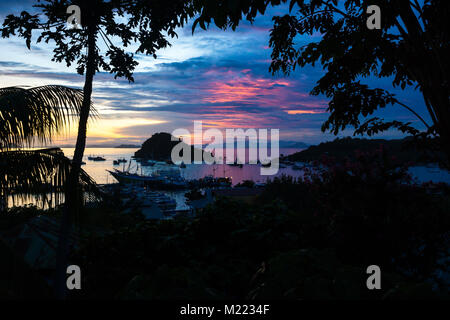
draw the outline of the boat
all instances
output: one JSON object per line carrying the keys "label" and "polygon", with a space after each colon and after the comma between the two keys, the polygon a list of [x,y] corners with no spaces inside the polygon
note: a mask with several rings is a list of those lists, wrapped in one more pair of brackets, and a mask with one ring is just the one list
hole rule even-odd
{"label": "boat", "polygon": [[186,165],[183,161],[180,165],[180,168],[186,168]]}
{"label": "boat", "polygon": [[194,189],[190,191],[185,193],[185,195],[184,195],[187,200],[187,202],[189,202],[193,200],[197,200],[202,199],[206,197],[206,194],[202,193],[199,189]]}
{"label": "boat", "polygon": [[106,161],[106,159],[100,156],[94,156],[96,157],[92,156],[90,156],[89,155],[88,160],[95,161]]}
{"label": "boat", "polygon": [[149,160],[141,160],[141,162],[140,160],[141,166],[153,166],[157,163]]}
{"label": "boat", "polygon": [[126,171],[120,171],[116,169],[113,169],[114,171],[107,170],[112,176],[122,184],[135,184],[148,186],[156,188],[165,189],[184,189],[188,187],[188,184],[186,180],[180,176],[179,171],[178,173],[173,170],[166,170],[156,171],[150,175],[140,175],[136,173],[130,173]]}
{"label": "boat", "polygon": [[143,197],[147,198],[147,199],[156,204],[163,210],[172,210],[176,208],[176,201],[168,196],[164,194],[157,192],[152,191],[148,191]]}
{"label": "boat", "polygon": [[271,162],[267,162],[269,163],[261,163],[261,166],[264,167],[271,167]]}
{"label": "boat", "polygon": [[292,167],[293,170],[302,170],[303,168],[303,166],[299,163],[294,163],[294,165]]}
{"label": "boat", "polygon": [[294,162],[287,160],[283,158],[280,158],[280,164],[283,164],[287,166],[291,166],[295,164]]}
{"label": "boat", "polygon": [[243,168],[243,164],[241,163],[240,163],[239,159],[234,159],[236,160],[232,163],[228,163],[229,166],[233,166],[241,168]]}
{"label": "boat", "polygon": [[209,175],[199,179],[188,180],[188,184],[190,188],[204,188],[223,187],[230,187],[232,184],[232,178],[230,177],[214,177],[211,175]]}
{"label": "boat", "polygon": [[[160,219],[176,212],[177,205],[175,200],[168,196],[160,192],[152,191],[144,186],[132,185],[124,185],[120,190],[121,197],[124,204],[133,207],[141,208],[143,215],[151,219]],[[163,215],[159,217],[158,211]]]}
{"label": "boat", "polygon": [[160,179],[161,181],[161,185],[163,188],[176,189],[183,189],[188,187],[188,184],[186,180],[182,177],[181,178],[180,172],[177,168],[176,170],[171,169],[167,169],[165,170],[159,170],[152,173],[152,176]]}
{"label": "boat", "polygon": [[148,184],[155,183],[159,180],[155,177],[136,174],[131,173],[124,171],[120,171],[116,169],[113,169],[114,171],[107,170],[111,175],[119,181],[119,183],[126,184]]}
{"label": "boat", "polygon": [[310,168],[315,167],[312,164],[304,162],[296,162],[292,167],[292,169],[297,170],[301,170],[306,168]]}
{"label": "boat", "polygon": [[124,158],[119,158],[121,159],[113,160],[113,165],[120,165],[122,163],[127,163],[127,160]]}

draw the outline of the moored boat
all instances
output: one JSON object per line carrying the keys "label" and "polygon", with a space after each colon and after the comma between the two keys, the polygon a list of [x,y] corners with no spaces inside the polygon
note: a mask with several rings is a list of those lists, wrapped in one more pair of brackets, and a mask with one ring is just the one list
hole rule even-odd
{"label": "moored boat", "polygon": [[94,156],[96,157],[92,156],[90,156],[89,155],[88,160],[93,161],[106,161],[106,159],[100,156]]}
{"label": "moored boat", "polygon": [[157,171],[153,173],[150,176],[146,175],[140,175],[136,173],[131,173],[124,171],[120,171],[114,168],[114,171],[107,170],[119,183],[126,184],[133,184],[144,185],[157,188],[166,189],[183,189],[188,187],[188,183],[178,174],[178,175],[172,170],[167,170]]}

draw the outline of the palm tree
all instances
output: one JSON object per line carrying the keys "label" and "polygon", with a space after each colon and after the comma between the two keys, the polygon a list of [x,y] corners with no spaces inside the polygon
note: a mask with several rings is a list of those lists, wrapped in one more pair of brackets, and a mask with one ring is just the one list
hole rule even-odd
{"label": "palm tree", "polygon": [[[44,204],[57,205],[63,203],[64,199],[63,195],[71,166],[71,162],[63,153],[61,149],[57,148],[49,148],[51,149],[27,150],[13,150],[0,152],[0,211],[6,209],[8,196],[11,196],[13,201],[26,199],[29,195],[41,195],[42,207]],[[98,194],[93,180],[86,172],[82,171],[80,177],[80,184],[83,190]]]}
{"label": "palm tree", "polygon": [[[82,201],[81,197],[87,191],[99,195],[95,183],[80,167],[81,159],[70,160],[64,156],[62,151],[58,148],[34,150],[16,150],[18,146],[31,146],[37,141],[43,143],[51,142],[53,137],[64,130],[74,122],[86,129],[87,120],[79,120],[92,114],[97,114],[90,101],[90,93],[88,101],[83,91],[60,86],[51,85],[31,88],[12,87],[0,88],[0,209],[4,205],[9,194],[15,197],[39,193],[46,199],[45,195],[49,193],[59,202],[62,190],[66,204],[59,236],[57,253],[56,288],[62,287],[68,251],[68,234],[70,230],[70,224],[66,221],[68,217],[68,205],[78,208],[80,204],[75,202]],[[77,172],[74,180],[73,171]],[[88,110],[86,114],[86,104],[88,104]]]}
{"label": "palm tree", "polygon": [[[28,146],[33,146],[34,142],[46,143],[51,141],[54,136],[64,130],[73,122],[78,120],[84,96],[82,91],[61,86],[42,86],[33,88],[13,87],[0,88],[0,212],[6,209],[8,196],[12,196],[12,200],[30,195],[42,194],[43,201],[47,200],[47,194],[51,195],[50,199],[55,199],[56,204],[62,202],[62,191],[67,196],[67,182],[72,163],[59,148],[32,150],[21,150],[17,147]],[[81,169],[79,182],[83,190],[90,190],[96,183]],[[64,238],[64,235],[60,234],[60,238]]]}
{"label": "palm tree", "polygon": [[[45,201],[48,193],[58,203],[62,202],[61,193],[66,191],[67,181],[72,164],[59,148],[31,150],[21,150],[17,147],[28,146],[33,146],[35,142],[47,143],[52,141],[53,137],[65,130],[78,119],[83,100],[83,95],[82,91],[61,86],[52,85],[31,88],[17,87],[0,88],[0,209],[5,206],[7,197],[19,198],[27,195],[42,194]],[[95,183],[82,169],[79,182],[84,190],[92,190]]]}

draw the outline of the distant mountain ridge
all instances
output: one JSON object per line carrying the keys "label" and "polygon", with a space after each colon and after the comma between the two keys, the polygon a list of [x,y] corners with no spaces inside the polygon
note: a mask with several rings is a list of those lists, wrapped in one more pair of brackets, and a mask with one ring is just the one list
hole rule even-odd
{"label": "distant mountain ridge", "polygon": [[[294,148],[303,149],[308,147],[310,145],[303,142],[293,141],[288,141],[280,140],[279,143],[279,147],[282,148]],[[211,145],[207,143],[202,145],[203,149],[209,145],[214,148],[217,144],[212,143]],[[235,139],[234,143],[234,147],[237,148],[238,144],[238,143]],[[226,145],[226,141],[224,141],[222,146],[225,150]],[[247,139],[244,146],[248,147],[249,146],[248,141]],[[269,140],[268,147],[270,147],[270,142]]]}
{"label": "distant mountain ridge", "polygon": [[402,163],[412,162],[415,163],[423,163],[434,162],[443,155],[433,155],[423,150],[420,150],[412,144],[411,138],[398,139],[394,140],[374,139],[363,139],[347,137],[345,138],[336,138],[335,140],[308,147],[307,149],[290,155],[284,158],[290,161],[299,161],[304,162],[320,160],[323,155],[334,158],[338,162],[356,158],[357,151],[362,152],[371,152],[383,146],[390,156],[394,156],[397,162]]}
{"label": "distant mountain ridge", "polygon": [[[128,144],[119,144],[121,145],[113,144],[90,144],[85,147],[87,148],[133,148],[137,149],[140,148],[140,145]],[[62,144],[64,145],[60,145],[57,147],[64,148],[75,148],[75,146],[74,145]]]}
{"label": "distant mountain ridge", "polygon": [[115,148],[140,148],[140,146],[139,145],[127,144],[122,144],[114,147]]}

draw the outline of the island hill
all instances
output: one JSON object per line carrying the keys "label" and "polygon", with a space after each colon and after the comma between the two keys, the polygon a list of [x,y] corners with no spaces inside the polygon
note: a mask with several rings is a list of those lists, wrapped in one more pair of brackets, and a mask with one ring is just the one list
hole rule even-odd
{"label": "island hill", "polygon": [[[187,148],[191,148],[191,161],[193,161],[195,152],[201,152],[203,157],[204,152],[202,149],[194,148],[194,146],[190,146],[185,143],[179,138],[175,138],[169,133],[162,132],[160,133],[155,133],[148,139],[144,142],[139,150],[135,152],[135,158],[141,159],[163,161],[171,161],[171,154],[173,147],[180,143],[184,144],[182,150]],[[183,156],[183,151],[181,151],[179,156]]]}
{"label": "island hill", "polygon": [[319,145],[311,146],[305,150],[292,154],[283,158],[285,160],[295,162],[307,162],[319,160],[324,156],[332,158],[337,162],[342,162],[348,160],[355,160],[358,153],[370,153],[380,149],[381,146],[390,157],[394,157],[399,164],[413,163],[422,164],[433,162],[438,162],[443,159],[443,154],[432,154],[423,150],[418,149],[411,138],[397,139],[393,140],[377,139],[363,139],[347,137],[345,138],[337,138],[333,141],[321,143]]}

